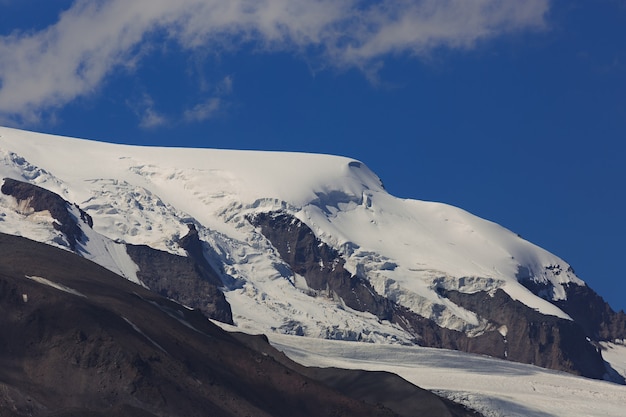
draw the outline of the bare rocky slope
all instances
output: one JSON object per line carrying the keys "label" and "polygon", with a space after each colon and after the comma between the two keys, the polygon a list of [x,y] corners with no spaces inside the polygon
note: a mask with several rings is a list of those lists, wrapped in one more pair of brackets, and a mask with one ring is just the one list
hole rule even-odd
{"label": "bare rocky slope", "polygon": [[[0,234],[0,391],[0,416],[106,416],[284,416],[472,416],[476,414],[386,373],[365,373],[357,375],[348,371],[307,369],[290,361],[259,337],[229,334],[213,324],[198,310],[192,310],[128,281],[93,263],[70,252],[19,237]],[[396,404],[399,395],[405,400]]]}

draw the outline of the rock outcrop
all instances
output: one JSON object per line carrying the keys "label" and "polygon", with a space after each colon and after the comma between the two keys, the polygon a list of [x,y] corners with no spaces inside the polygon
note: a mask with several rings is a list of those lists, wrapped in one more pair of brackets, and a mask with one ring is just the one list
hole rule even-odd
{"label": "rock outcrop", "polygon": [[233,324],[231,308],[219,287],[221,283],[217,274],[204,264],[200,264],[194,258],[175,255],[170,253],[154,249],[145,245],[126,245],[127,252],[133,261],[138,266],[137,277],[152,290],[163,296],[177,301],[189,307],[198,309],[211,318],[229,324]]}
{"label": "rock outcrop", "polygon": [[[626,313],[623,311],[616,312],[609,306],[607,302],[592,289],[585,285],[577,285],[569,284],[565,286],[566,299],[554,301],[547,299],[565,312],[575,321],[582,326],[587,336],[594,340],[601,341],[613,341],[617,339],[626,339]],[[545,285],[526,280],[521,282],[534,293],[540,296],[548,292]]]}
{"label": "rock outcrop", "polygon": [[[439,294],[488,321],[487,329],[481,333],[471,337],[462,332],[441,327],[432,321],[377,294],[366,279],[353,275],[344,268],[344,261],[338,252],[318,239],[310,228],[294,217],[283,212],[261,213],[247,219],[268,239],[295,274],[303,276],[309,287],[329,297],[339,297],[347,306],[356,310],[369,312],[382,319],[396,323],[415,336],[416,343],[423,346],[461,350],[568,372],[592,378],[603,379],[608,373],[599,349],[588,334],[609,335],[615,338],[623,338],[623,323],[622,315],[606,311],[607,305],[596,299],[597,313],[585,314],[586,303],[581,298],[590,297],[589,293],[581,294],[573,287],[568,287],[571,307],[563,309],[568,313],[573,312],[574,322],[542,314],[511,298],[502,290],[469,294],[439,289]],[[576,319],[581,319],[582,325]]]}
{"label": "rock outcrop", "polygon": [[514,361],[532,364],[551,369],[559,370],[596,379],[603,379],[607,371],[599,349],[591,341],[577,322],[542,314],[513,299],[501,289],[492,293],[482,292],[470,294],[441,290],[442,294],[457,304],[477,313],[481,317],[486,319],[499,329],[505,344],[504,358]]}
{"label": "rock outcrop", "polygon": [[[74,216],[69,209],[72,204],[57,194],[45,189],[32,184],[16,180],[6,177],[0,190],[3,194],[11,196],[17,200],[18,204],[23,203],[26,208],[30,209],[34,212],[47,211],[56,221],[53,225],[54,228],[64,234],[72,251],[76,250],[76,246],[78,242],[82,242],[84,238],[84,234],[79,224],[79,219]],[[80,215],[80,220],[89,227],[93,227],[93,220],[88,214],[76,206]]]}
{"label": "rock outcrop", "polygon": [[344,261],[335,250],[322,242],[317,238],[308,226],[292,216],[278,212],[272,213],[261,213],[247,219],[254,225],[260,228],[262,233],[272,244],[277,250],[285,262],[290,265],[293,272],[304,277],[310,288],[331,297],[335,296],[340,298],[349,307],[359,311],[366,311],[376,315],[380,320],[392,320],[394,304],[375,292],[368,281],[353,275],[344,268]]}
{"label": "rock outcrop", "polygon": [[[126,245],[126,251],[138,267],[137,278],[154,291],[190,307],[199,309],[210,318],[232,324],[232,314],[231,309],[220,288],[222,284],[218,274],[213,270],[204,257],[196,229],[191,225],[188,234],[181,239],[180,244],[188,253],[188,257],[179,256],[154,249],[145,245]],[[37,212],[47,211],[55,220],[53,227],[62,233],[69,244],[69,249],[76,252],[78,243],[85,243],[86,238],[81,226],[93,228],[93,219],[76,205],[74,212],[78,213],[79,218],[72,212],[70,203],[57,194],[32,184],[5,177],[1,192],[14,198],[26,210]]]}

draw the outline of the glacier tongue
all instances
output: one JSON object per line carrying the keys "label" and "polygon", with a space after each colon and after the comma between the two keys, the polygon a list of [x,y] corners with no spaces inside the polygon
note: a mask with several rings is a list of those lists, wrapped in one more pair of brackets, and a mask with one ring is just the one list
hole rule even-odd
{"label": "glacier tongue", "polygon": [[[96,261],[134,281],[133,267],[120,248],[121,242],[147,245],[176,254],[185,254],[177,243],[189,223],[195,224],[214,265],[222,265],[225,281],[238,283],[224,290],[232,306],[235,322],[243,328],[260,332],[271,331],[322,337],[408,344],[413,338],[400,327],[381,321],[372,314],[355,312],[335,298],[311,293],[300,275],[292,273],[266,238],[245,219],[248,214],[280,210],[296,217],[311,229],[320,240],[338,251],[345,260],[347,270],[369,281],[377,292],[441,326],[479,335],[488,326],[483,319],[438,294],[438,287],[469,293],[502,289],[514,299],[545,314],[569,318],[562,310],[529,292],[519,281],[519,277],[548,285],[552,290],[547,298],[562,299],[565,284],[585,285],[564,261],[499,226],[457,208],[443,204],[396,198],[386,193],[378,177],[362,163],[348,158],[310,154],[200,149],[154,148],[109,144],[0,128],[0,176],[20,179],[48,189],[77,204],[94,218],[94,230],[84,251]],[[49,219],[18,214],[9,197],[1,196],[0,230],[63,246],[62,237],[51,228]]]}

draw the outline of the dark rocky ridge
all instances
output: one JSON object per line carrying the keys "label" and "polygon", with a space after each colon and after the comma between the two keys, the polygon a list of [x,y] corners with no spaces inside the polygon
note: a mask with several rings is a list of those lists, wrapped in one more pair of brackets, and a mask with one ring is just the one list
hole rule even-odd
{"label": "dark rocky ridge", "polygon": [[188,255],[195,263],[195,267],[202,276],[204,278],[215,286],[219,287],[223,285],[223,283],[219,275],[208,262],[204,252],[204,243],[200,240],[198,232],[194,224],[188,224],[189,232],[179,240],[179,245],[186,251]]}
{"label": "dark rocky ridge", "polygon": [[[505,347],[506,359],[519,362],[534,364],[541,367],[563,371],[595,379],[604,379],[607,369],[598,347],[589,341],[582,327],[576,322],[542,314],[518,301],[514,300],[500,288],[493,293],[482,292],[467,294],[456,291],[448,291],[441,289],[440,293],[457,304],[475,312],[498,327],[506,325]],[[623,379],[615,382],[624,383]]]}
{"label": "dark rocky ridge", "polygon": [[[390,301],[376,293],[366,280],[353,276],[343,268],[344,261],[337,252],[319,240],[308,226],[292,216],[282,212],[256,214],[248,219],[272,244],[294,272],[304,277],[309,287],[341,298],[347,306],[359,311],[366,311],[398,324],[415,336],[417,343],[423,346],[461,350],[568,372],[592,378],[603,379],[608,372],[598,348],[587,341],[587,334],[578,323],[541,314],[519,302],[513,300],[500,289],[491,295],[485,292],[470,294],[440,290],[441,295],[477,314],[491,323],[491,330],[475,337],[469,337],[464,333],[440,327],[432,321]],[[619,318],[611,322],[611,329],[624,324]],[[504,337],[498,330],[505,324],[508,333]],[[596,322],[604,319],[603,315],[594,315]],[[573,297],[572,304],[576,305],[576,294],[572,288]]]}
{"label": "dark rocky ridge", "polygon": [[378,295],[367,281],[353,275],[344,268],[345,262],[334,249],[322,243],[307,226],[297,219],[289,215],[275,212],[276,213],[260,213],[248,219],[254,226],[260,227],[262,233],[272,244],[277,250],[285,262],[292,268],[293,272],[303,276],[310,288],[326,294],[331,297],[335,295],[341,298],[347,306],[358,311],[366,311],[374,314],[382,320],[392,320],[394,306],[392,302]]}
{"label": "dark rocky ridge", "polygon": [[[569,284],[565,286],[566,295],[566,299],[554,301],[547,299],[560,308],[571,317],[575,321],[582,326],[587,336],[596,341],[613,341],[617,339],[626,339],[626,313],[623,311],[616,312],[610,307],[606,301],[588,286],[582,286]],[[519,281],[535,294],[540,296],[550,292],[549,285],[538,283],[528,279]]]}
{"label": "dark rocky ridge", "polygon": [[480,336],[471,338],[461,332],[440,327],[431,320],[424,318],[376,293],[367,280],[354,276],[342,267],[345,262],[337,251],[320,241],[309,227],[297,219],[288,214],[280,212],[258,214],[247,219],[254,225],[260,228],[262,234],[269,240],[292,270],[305,278],[308,286],[328,296],[339,296],[347,306],[356,310],[369,312],[374,314],[381,319],[385,319],[398,324],[414,335],[418,344],[423,346],[443,348],[490,355],[496,357],[504,357],[505,346],[501,335],[496,331],[488,332]]}
{"label": "dark rocky ridge", "polygon": [[417,337],[417,342],[420,346],[449,349],[478,354],[491,356],[497,358],[506,359],[506,342],[500,333],[495,330],[490,330],[471,338],[462,332],[442,327],[438,325],[433,321],[417,314],[402,306],[396,306],[392,322],[396,323],[409,332]]}
{"label": "dark rocky ridge", "polygon": [[132,245],[126,244],[127,252],[133,261],[139,268],[136,276],[152,290],[165,297],[173,299],[184,305],[201,310],[204,314],[213,319],[229,324],[233,324],[231,307],[226,300],[223,293],[215,283],[219,278],[213,270],[201,265],[190,257],[185,257],[154,249],[145,245]]}
{"label": "dark rocky ridge", "polygon": [[[71,204],[55,193],[35,185],[19,181],[6,177],[0,191],[4,194],[14,197],[19,202],[28,201],[28,206],[36,212],[47,210],[56,221],[53,225],[55,229],[63,233],[68,241],[71,250],[76,250],[76,246],[78,242],[83,242],[84,234],[76,218],[71,214],[68,208]],[[93,227],[93,220],[88,214],[76,206],[79,210],[81,221],[89,227]]]}
{"label": "dark rocky ridge", "polygon": [[[409,416],[413,413],[394,411],[381,404],[374,405],[357,399],[368,394],[363,385],[353,391],[344,386],[341,392],[321,382],[342,372],[312,377],[299,372],[300,367],[292,363],[260,338],[228,334],[210,322],[197,310],[193,311],[130,282],[93,263],[70,252],[19,237],[0,234],[0,338],[0,416],[81,416],[144,417],[213,416],[220,417],[243,416],[328,416],[361,417]],[[428,414],[434,416],[468,416],[473,415],[405,382],[398,383],[418,403],[423,402],[436,411]],[[372,396],[387,379],[367,373]],[[33,280],[26,276],[44,278],[66,288],[61,290]]]}
{"label": "dark rocky ridge", "polygon": [[270,356],[282,364],[297,372],[322,382],[345,394],[374,405],[381,405],[388,408],[402,416],[427,416],[446,415],[452,417],[479,417],[480,413],[446,399],[437,396],[408,382],[397,375],[388,372],[376,371],[350,370],[335,368],[328,368],[306,367],[290,360],[287,356],[268,345],[266,336],[252,336],[242,333],[232,333],[232,335],[248,346]]}
{"label": "dark rocky ridge", "polygon": [[[222,283],[217,273],[213,270],[204,257],[201,244],[195,227],[191,226],[189,233],[181,239],[180,244],[189,253],[189,257],[184,257],[157,250],[144,245],[126,245],[128,254],[138,267],[137,277],[150,288],[162,295],[173,299],[192,308],[198,308],[209,317],[232,325],[232,311],[221,290]],[[85,243],[85,238],[78,219],[73,216],[69,209],[70,203],[51,191],[28,183],[6,178],[1,190],[4,194],[12,196],[19,202],[27,202],[27,206],[35,212],[48,211],[55,220],[54,227],[65,235],[72,251],[77,251],[77,243]],[[78,207],[82,223],[89,227],[93,227],[93,219]]]}

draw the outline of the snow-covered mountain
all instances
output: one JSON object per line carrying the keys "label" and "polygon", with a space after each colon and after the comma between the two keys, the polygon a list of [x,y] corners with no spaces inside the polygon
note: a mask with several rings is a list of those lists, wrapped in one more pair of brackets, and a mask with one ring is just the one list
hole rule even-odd
{"label": "snow-covered mountain", "polygon": [[290,334],[319,338],[451,348],[544,366],[597,378],[621,379],[617,371],[604,364],[599,343],[626,339],[626,316],[612,311],[573,271],[565,261],[498,225],[446,204],[396,198],[385,191],[379,178],[361,162],[349,158],[313,154],[126,146],[0,128],[0,177],[3,181],[0,197],[0,231],[71,250],[132,281],[169,296],[247,332]]}

